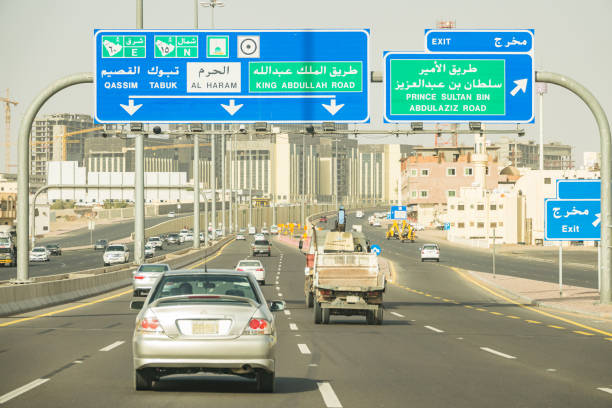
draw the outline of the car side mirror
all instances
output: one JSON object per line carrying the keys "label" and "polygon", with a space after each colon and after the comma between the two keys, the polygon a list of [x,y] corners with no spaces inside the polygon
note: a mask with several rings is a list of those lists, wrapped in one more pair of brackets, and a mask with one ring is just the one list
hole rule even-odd
{"label": "car side mirror", "polygon": [[133,310],[140,310],[142,309],[144,305],[144,301],[132,301],[130,304],[130,309]]}
{"label": "car side mirror", "polygon": [[285,309],[286,305],[285,301],[278,300],[274,300],[270,302],[270,311],[274,312],[279,311],[281,311]]}
{"label": "car side mirror", "polygon": [[420,252],[422,249],[421,247],[418,248]]}
{"label": "car side mirror", "polygon": [[299,249],[302,249],[303,247],[303,242],[304,241],[300,240],[298,246]]}

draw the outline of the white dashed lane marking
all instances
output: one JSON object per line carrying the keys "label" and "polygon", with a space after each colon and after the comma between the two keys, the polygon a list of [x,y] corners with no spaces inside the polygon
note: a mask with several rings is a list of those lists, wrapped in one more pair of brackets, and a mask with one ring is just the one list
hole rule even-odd
{"label": "white dashed lane marking", "polygon": [[329,382],[317,382],[318,388],[323,398],[326,407],[331,408],[342,408],[342,405],[339,400]]}
{"label": "white dashed lane marking", "polygon": [[106,352],[111,350],[119,346],[125,342],[123,341],[117,341],[99,350],[100,351]]}
{"label": "white dashed lane marking", "polygon": [[516,357],[514,356],[509,355],[495,350],[487,347],[480,347],[481,350],[485,351],[498,356],[509,359],[516,359]]}
{"label": "white dashed lane marking", "polygon": [[291,323],[289,324],[290,330],[294,331],[297,331],[298,330],[298,326],[294,323]]}
{"label": "white dashed lane marking", "polygon": [[444,331],[431,326],[423,326],[426,328],[437,333],[443,333]]}
{"label": "white dashed lane marking", "polygon": [[298,344],[298,347],[301,353],[304,354],[311,354],[311,352],[306,344]]}
{"label": "white dashed lane marking", "polygon": [[395,312],[391,312],[389,313],[397,317],[404,318],[405,316],[401,314]]}
{"label": "white dashed lane marking", "polygon": [[0,396],[0,405],[28,391],[38,386],[43,384],[50,380],[47,378],[39,378],[29,383],[10,392]]}

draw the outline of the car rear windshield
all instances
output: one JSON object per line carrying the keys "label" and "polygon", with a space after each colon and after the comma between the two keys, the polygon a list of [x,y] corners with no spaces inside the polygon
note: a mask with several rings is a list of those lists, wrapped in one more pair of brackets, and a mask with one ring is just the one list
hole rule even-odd
{"label": "car rear windshield", "polygon": [[125,250],[123,246],[111,245],[112,246],[108,246],[107,249],[108,252],[113,251],[123,251]]}
{"label": "car rear windshield", "polygon": [[437,245],[424,245],[423,248],[429,250],[436,250],[438,249]]}
{"label": "car rear windshield", "polygon": [[269,245],[269,242],[266,240],[256,240],[255,243],[255,245]]}
{"label": "car rear windshield", "polygon": [[[164,276],[161,281],[156,287],[155,292],[150,301],[150,303],[160,298],[174,296],[187,295],[191,294],[198,295],[223,295],[243,297],[253,300],[260,303],[257,294],[248,278],[244,276],[212,274],[207,273],[200,275],[180,275]],[[183,298],[175,300],[180,303],[203,302],[226,302],[233,303],[238,301],[236,300],[219,298],[211,298]]]}
{"label": "car rear windshield", "polygon": [[256,267],[261,266],[261,263],[258,261],[241,261],[238,266],[245,267]]}
{"label": "car rear windshield", "polygon": [[57,244],[48,244],[50,245],[46,245],[46,248],[50,249],[59,248],[59,245]]}
{"label": "car rear windshield", "polygon": [[147,240],[152,241],[158,241],[161,239],[158,237],[151,237]]}
{"label": "car rear windshield", "polygon": [[105,244],[108,242],[105,240],[100,240],[96,241],[96,244]]}
{"label": "car rear windshield", "polygon": [[36,247],[31,251],[36,252],[46,252],[46,249],[42,247]]}
{"label": "car rear windshield", "polygon": [[145,264],[140,266],[138,271],[141,272],[164,272],[168,270],[168,267],[165,265],[148,264],[148,265]]}
{"label": "car rear windshield", "polygon": [[171,238],[178,238],[179,236],[179,234],[173,233],[174,234],[169,234],[168,237]]}
{"label": "car rear windshield", "polygon": [[10,253],[12,252],[11,248],[0,248],[0,253]]}

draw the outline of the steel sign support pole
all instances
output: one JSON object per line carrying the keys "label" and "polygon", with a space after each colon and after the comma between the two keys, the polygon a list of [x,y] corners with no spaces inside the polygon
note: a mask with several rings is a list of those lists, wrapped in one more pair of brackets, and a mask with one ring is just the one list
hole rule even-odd
{"label": "steel sign support pole", "polygon": [[563,277],[562,256],[562,243],[560,243],[559,248],[558,256],[559,268],[558,281],[559,279],[559,289],[560,297],[564,296],[563,295]]}
{"label": "steel sign support pole", "polygon": [[16,282],[21,283],[29,281],[29,253],[28,249],[29,237],[29,183],[30,135],[32,124],[38,112],[44,103],[52,96],[58,92],[70,86],[85,83],[93,83],[93,73],[78,73],[59,79],[54,82],[41,92],[38,95],[32,102],[25,113],[20,126],[18,137],[18,190],[17,211],[17,267]]}
{"label": "steel sign support pole", "polygon": [[[135,185],[134,222],[135,226],[134,245],[134,263],[144,263],[144,133],[138,132],[135,138]],[[136,29],[143,29],[143,0],[137,0]]]}
{"label": "steel sign support pole", "polygon": [[217,224],[216,217],[216,202],[217,198],[216,195],[217,191],[216,168],[216,135],[212,133],[211,138],[211,179],[212,199],[211,216],[213,240],[217,238],[216,235]]}
{"label": "steel sign support pole", "polygon": [[611,145],[611,137],[609,121],[600,103],[590,91],[574,80],[563,75],[550,72],[536,72],[536,81],[551,83],[561,86],[571,91],[582,99],[594,115],[599,131],[600,138],[601,162],[601,245],[601,280],[600,303],[612,303],[612,245],[611,217],[612,203],[612,168]]}
{"label": "steel sign support pole", "polygon": [[199,135],[195,133],[193,135],[194,150],[193,169],[194,190],[193,225],[194,233],[193,248],[200,248],[200,182],[199,159],[200,155],[199,150]]}

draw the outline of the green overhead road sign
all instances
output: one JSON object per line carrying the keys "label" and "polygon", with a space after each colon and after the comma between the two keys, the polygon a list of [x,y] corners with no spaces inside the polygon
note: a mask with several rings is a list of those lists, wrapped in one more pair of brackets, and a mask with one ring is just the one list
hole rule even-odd
{"label": "green overhead road sign", "polygon": [[155,46],[155,58],[198,58],[198,36],[154,36]]}
{"label": "green overhead road sign", "polygon": [[431,115],[454,112],[463,115],[505,115],[505,63],[503,59],[497,60],[486,60],[468,59],[439,61],[435,59],[398,60],[391,60],[391,115],[398,115],[408,114]]}
{"label": "green overhead road sign", "polygon": [[143,35],[119,35],[117,36],[102,36],[102,43],[103,47],[102,52],[102,58],[146,58],[146,37]]}
{"label": "green overhead road sign", "polygon": [[363,74],[361,61],[323,62],[249,62],[249,92],[362,92],[362,80]]}

